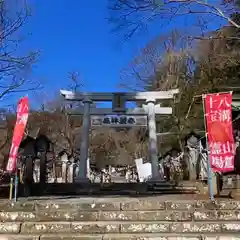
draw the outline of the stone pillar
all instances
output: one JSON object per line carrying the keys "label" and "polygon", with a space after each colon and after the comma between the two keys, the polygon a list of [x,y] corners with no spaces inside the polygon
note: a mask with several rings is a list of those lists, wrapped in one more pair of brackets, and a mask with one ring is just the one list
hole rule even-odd
{"label": "stone pillar", "polygon": [[46,167],[47,161],[46,152],[41,152],[40,155],[40,183],[42,184],[46,184],[47,180],[47,174]]}
{"label": "stone pillar", "polygon": [[61,166],[61,181],[62,183],[66,183],[67,179],[67,168],[68,160],[68,156],[65,152],[60,158]]}
{"label": "stone pillar", "polygon": [[27,197],[31,196],[31,187],[33,183],[33,156],[29,155],[30,156],[26,156],[25,161],[25,166],[23,175],[24,189],[24,196]]}
{"label": "stone pillar", "polygon": [[91,159],[87,158],[87,178],[90,180],[91,171],[90,166],[90,160]]}
{"label": "stone pillar", "polygon": [[149,157],[151,162],[152,172],[152,180],[160,180],[159,167],[158,159],[157,146],[156,124],[155,117],[155,99],[149,99],[145,102],[147,102],[148,112],[148,122],[149,140]]}
{"label": "stone pillar", "polygon": [[86,99],[83,101],[84,105],[84,109],[83,120],[81,138],[80,158],[79,163],[79,170],[77,175],[75,179],[75,182],[89,182],[89,180],[87,176],[87,169],[88,159],[89,139],[90,119],[90,106],[92,102],[90,99]]}
{"label": "stone pillar", "polygon": [[67,177],[67,181],[68,183],[72,183],[73,182],[74,168],[74,163],[72,162],[71,161],[69,165],[68,166],[67,172],[68,171]]}
{"label": "stone pillar", "polygon": [[188,164],[189,176],[189,180],[192,181],[196,181],[197,179],[197,166],[196,168],[199,152],[198,154],[198,150],[193,147],[189,147],[191,146],[187,147],[189,148],[189,153]]}
{"label": "stone pillar", "polygon": [[67,182],[67,163],[68,162],[64,161],[62,163],[62,182],[65,183]]}
{"label": "stone pillar", "polygon": [[35,159],[33,165],[33,179],[35,183],[39,183],[40,179],[40,159]]}
{"label": "stone pillar", "polygon": [[79,171],[79,167],[78,163],[74,163],[74,171],[73,175],[74,173],[73,182],[77,181],[76,180],[76,176],[77,176]]}

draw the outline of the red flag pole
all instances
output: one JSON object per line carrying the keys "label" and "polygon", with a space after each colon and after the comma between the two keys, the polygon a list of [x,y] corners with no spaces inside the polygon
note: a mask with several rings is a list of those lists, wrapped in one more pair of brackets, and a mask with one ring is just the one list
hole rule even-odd
{"label": "red flag pole", "polygon": [[[17,110],[17,117],[13,135],[11,148],[10,150],[9,157],[6,169],[6,171],[10,173],[11,175],[10,189],[9,198],[12,199],[13,183],[15,186],[14,199],[17,200],[17,199],[18,176],[17,157],[19,147],[21,142],[24,135],[25,127],[26,127],[29,113],[29,103],[27,95],[19,100]],[[15,175],[15,185],[13,182],[13,175]]]}
{"label": "red flag pole", "polygon": [[230,172],[234,170],[234,164],[235,146],[232,129],[232,91],[227,93],[214,93],[206,94],[202,96],[203,101],[204,117],[204,121],[207,140],[208,164],[208,177],[210,197],[212,200],[213,198],[212,172],[218,172],[222,173],[226,172]]}

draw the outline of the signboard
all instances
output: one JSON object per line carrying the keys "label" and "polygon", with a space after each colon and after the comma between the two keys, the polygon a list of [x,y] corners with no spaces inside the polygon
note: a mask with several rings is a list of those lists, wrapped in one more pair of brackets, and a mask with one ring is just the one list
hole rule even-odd
{"label": "signboard", "polygon": [[28,118],[29,112],[29,106],[28,97],[24,97],[19,101],[17,109],[17,118],[15,126],[13,135],[11,148],[10,150],[9,157],[7,165],[6,170],[7,171],[11,173],[15,171],[17,163],[17,155],[19,147],[23,137]]}
{"label": "signboard", "polygon": [[143,163],[143,159],[141,158],[139,159],[135,159],[136,168],[137,168],[138,175],[140,182],[143,182],[149,179],[152,175],[151,163]]}
{"label": "signboard", "polygon": [[213,171],[218,172],[228,172],[234,170],[234,163],[235,147],[232,129],[232,93],[220,93],[216,94],[208,94],[203,96],[205,105],[205,111],[206,127],[209,150],[210,163]]}
{"label": "signboard", "polygon": [[100,126],[119,127],[124,127],[143,126],[147,126],[147,116],[138,116],[120,115],[106,115],[104,116],[91,116],[91,124],[93,127],[96,126]]}

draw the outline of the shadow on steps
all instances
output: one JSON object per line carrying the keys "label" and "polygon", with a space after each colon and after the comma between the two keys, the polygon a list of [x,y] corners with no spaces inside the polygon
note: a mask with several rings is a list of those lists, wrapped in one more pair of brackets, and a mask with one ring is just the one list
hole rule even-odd
{"label": "shadow on steps", "polygon": [[[171,183],[163,181],[159,181],[157,182],[133,183],[107,183],[103,184],[93,183],[51,183],[45,184],[35,183],[29,186],[28,190],[26,195],[26,187],[22,184],[19,185],[19,196],[23,197],[34,196],[49,196],[47,195],[56,196],[72,196],[76,195],[109,196],[113,195],[134,196],[140,196],[168,194],[194,194],[198,193],[198,188],[192,184],[178,184],[178,185]],[[5,186],[0,188],[0,198],[7,198],[9,195],[9,186],[5,185]]]}

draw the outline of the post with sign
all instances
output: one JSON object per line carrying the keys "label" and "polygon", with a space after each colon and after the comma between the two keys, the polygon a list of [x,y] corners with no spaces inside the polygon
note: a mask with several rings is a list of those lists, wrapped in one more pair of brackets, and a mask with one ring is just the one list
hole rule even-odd
{"label": "post with sign", "polygon": [[227,93],[223,93],[211,94],[203,95],[203,99],[205,112],[205,122],[206,134],[208,145],[208,176],[210,197],[212,201],[214,198],[213,194],[212,175],[212,171],[217,173],[221,173],[230,172],[234,170],[234,163],[235,147],[232,129],[232,92]]}

